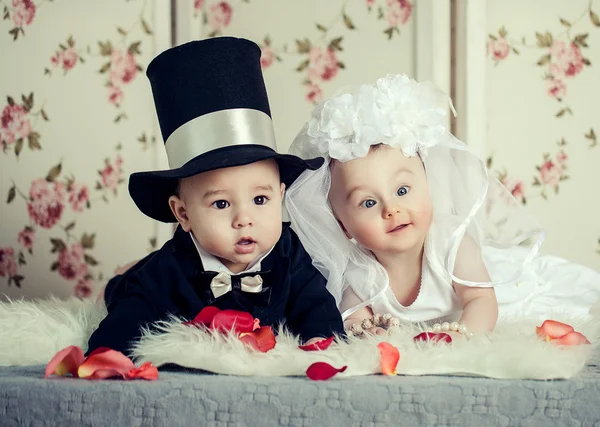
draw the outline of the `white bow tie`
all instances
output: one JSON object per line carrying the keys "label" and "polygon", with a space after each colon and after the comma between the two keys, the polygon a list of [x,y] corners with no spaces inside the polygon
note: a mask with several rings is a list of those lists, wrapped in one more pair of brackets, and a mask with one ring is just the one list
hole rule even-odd
{"label": "white bow tie", "polygon": [[258,293],[262,291],[263,280],[260,275],[242,277],[241,279],[237,276],[231,276],[229,273],[221,272],[213,278],[210,285],[214,298],[218,298],[223,295],[231,291],[233,288],[232,282],[239,281],[240,283],[240,289],[245,292]]}

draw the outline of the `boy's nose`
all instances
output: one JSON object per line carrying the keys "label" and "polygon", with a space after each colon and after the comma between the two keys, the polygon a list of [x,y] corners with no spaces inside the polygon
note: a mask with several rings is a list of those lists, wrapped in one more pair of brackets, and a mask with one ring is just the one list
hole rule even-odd
{"label": "boy's nose", "polygon": [[248,214],[243,212],[241,212],[234,218],[233,225],[234,228],[241,228],[245,227],[253,225],[252,224],[252,220]]}

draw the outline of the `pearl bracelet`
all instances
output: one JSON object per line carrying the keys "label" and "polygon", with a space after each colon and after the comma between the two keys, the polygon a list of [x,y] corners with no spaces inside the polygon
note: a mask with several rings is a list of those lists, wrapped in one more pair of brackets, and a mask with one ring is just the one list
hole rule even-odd
{"label": "pearl bracelet", "polygon": [[346,329],[346,332],[350,335],[356,336],[360,336],[368,329],[375,327],[381,327],[385,329],[389,329],[393,327],[397,327],[401,324],[399,318],[394,317],[388,313],[382,315],[377,313],[370,318],[364,319],[362,322],[353,324],[351,327]]}
{"label": "pearl bracelet", "polygon": [[453,323],[446,322],[440,323],[435,323],[433,326],[426,329],[425,332],[434,333],[439,333],[451,331],[460,333],[467,338],[472,338],[474,334],[468,330],[467,326],[463,324],[459,324],[458,322],[451,322]]}

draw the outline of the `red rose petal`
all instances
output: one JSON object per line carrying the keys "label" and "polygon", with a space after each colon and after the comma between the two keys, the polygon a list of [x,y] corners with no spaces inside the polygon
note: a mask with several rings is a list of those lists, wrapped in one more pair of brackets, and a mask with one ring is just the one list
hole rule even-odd
{"label": "red rose petal", "polygon": [[146,362],[138,368],[131,369],[127,374],[126,377],[130,379],[136,379],[155,380],[159,377],[158,369],[150,362]]}
{"label": "red rose petal", "polygon": [[343,367],[339,369],[332,366],[327,363],[323,362],[315,362],[308,367],[306,374],[311,380],[319,381],[320,380],[326,380],[334,376],[338,373],[344,372],[347,368],[347,366],[343,366]]}
{"label": "red rose petal", "polygon": [[267,352],[275,347],[276,343],[276,339],[271,327],[269,326],[263,326],[252,332],[245,332],[240,334],[240,340],[246,344],[263,353]]}
{"label": "red rose petal", "polygon": [[400,353],[398,349],[394,346],[386,342],[382,342],[378,344],[378,348],[381,356],[381,367],[383,375],[396,375],[396,368],[400,358]]}
{"label": "red rose petal", "polygon": [[306,351],[316,351],[325,350],[330,346],[334,339],[333,335],[330,338],[321,340],[311,344],[299,346],[300,349]]}
{"label": "red rose petal", "polygon": [[127,373],[133,369],[135,369],[135,365],[133,363],[128,357],[117,351],[113,350],[106,350],[89,356],[79,367],[78,372],[79,377],[90,379],[101,379],[116,376],[121,376],[124,378]]}
{"label": "red rose petal", "polygon": [[578,332],[570,332],[552,342],[558,345],[572,346],[575,345],[590,344],[589,340],[582,334]]}
{"label": "red rose petal", "polygon": [[423,332],[414,337],[413,340],[415,342],[426,342],[430,341],[435,342],[451,343],[452,339],[450,335],[445,333],[441,333]]}
{"label": "red rose petal", "polygon": [[223,310],[217,313],[216,313],[211,322],[210,327],[212,329],[219,330],[225,332],[233,330],[235,333],[253,332],[255,323],[253,316],[249,313],[235,310]]}
{"label": "red rose petal", "polygon": [[575,330],[572,326],[557,321],[551,320],[546,320],[540,327],[536,327],[536,334],[542,338],[547,339],[557,339]]}
{"label": "red rose petal", "polygon": [[204,326],[209,327],[215,315],[221,311],[219,308],[213,306],[209,306],[202,309],[192,320],[187,322],[183,322],[184,325],[193,326]]}
{"label": "red rose petal", "polygon": [[49,362],[46,367],[45,374],[45,378],[47,378],[51,375],[65,376],[68,372],[76,378],[78,375],[78,369],[85,359],[82,349],[77,346],[69,346],[58,352]]}

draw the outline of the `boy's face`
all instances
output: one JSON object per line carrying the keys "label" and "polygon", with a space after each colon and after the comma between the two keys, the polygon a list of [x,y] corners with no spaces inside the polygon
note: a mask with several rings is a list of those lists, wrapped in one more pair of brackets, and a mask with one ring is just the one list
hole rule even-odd
{"label": "boy's face", "polygon": [[277,163],[273,160],[264,160],[247,165],[218,169],[181,180],[179,196],[172,196],[169,200],[170,206],[175,216],[185,231],[192,231],[201,246],[210,253],[215,256],[233,273],[238,273],[246,269],[247,265],[271,248],[280,239],[282,228],[282,201],[285,185],[281,183]]}
{"label": "boy's face", "polygon": [[384,254],[400,253],[422,245],[431,223],[432,209],[425,170],[419,157],[406,157],[399,148],[394,148],[381,144],[377,149],[372,149],[367,156],[344,163],[336,162],[332,165],[329,199],[334,213],[348,237],[354,239],[377,255]]}

